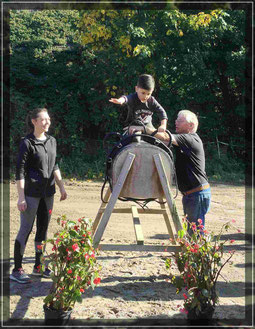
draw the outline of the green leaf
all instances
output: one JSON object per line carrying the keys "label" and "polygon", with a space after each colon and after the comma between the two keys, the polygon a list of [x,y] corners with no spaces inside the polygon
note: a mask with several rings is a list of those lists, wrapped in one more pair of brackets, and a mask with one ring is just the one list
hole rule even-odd
{"label": "green leaf", "polygon": [[183,238],[184,234],[185,234],[184,230],[179,230],[178,232],[178,236],[179,238]]}
{"label": "green leaf", "polygon": [[169,258],[167,258],[165,262],[166,267],[168,270],[171,266],[171,259]]}
{"label": "green leaf", "polygon": [[182,225],[185,232],[187,232],[188,227],[187,222],[184,222]]}
{"label": "green leaf", "polygon": [[46,304],[49,304],[53,299],[53,294],[51,294],[47,295],[44,299],[44,303]]}
{"label": "green leaf", "polygon": [[209,295],[208,290],[204,289],[202,289],[202,292],[203,296],[208,297],[209,297]]}
{"label": "green leaf", "polygon": [[54,276],[51,277],[54,283],[57,283],[58,281],[58,277]]}
{"label": "green leaf", "polygon": [[67,223],[68,228],[71,229],[69,228],[73,226],[77,224],[75,223],[77,222],[69,220]]}
{"label": "green leaf", "polygon": [[83,301],[82,297],[81,296],[77,296],[76,299],[77,302],[82,303]]}

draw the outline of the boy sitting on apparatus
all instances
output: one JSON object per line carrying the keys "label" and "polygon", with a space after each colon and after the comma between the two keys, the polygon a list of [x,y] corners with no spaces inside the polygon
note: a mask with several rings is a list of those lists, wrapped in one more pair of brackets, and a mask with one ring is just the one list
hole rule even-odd
{"label": "boy sitting on apparatus", "polygon": [[[151,96],[154,90],[155,84],[154,78],[150,75],[144,74],[139,76],[137,84],[135,88],[135,93],[126,96],[122,96],[119,98],[111,98],[109,101],[116,104],[123,105],[127,105],[128,109],[127,123],[129,126],[129,134],[132,134],[137,131],[141,131],[141,126],[145,126],[150,131],[154,131],[155,129],[152,124],[152,116],[155,111],[157,113],[160,120],[160,125],[157,130],[159,132],[165,132],[168,118],[166,112],[163,107],[159,104],[153,96]],[[127,127],[123,129],[127,129]]]}

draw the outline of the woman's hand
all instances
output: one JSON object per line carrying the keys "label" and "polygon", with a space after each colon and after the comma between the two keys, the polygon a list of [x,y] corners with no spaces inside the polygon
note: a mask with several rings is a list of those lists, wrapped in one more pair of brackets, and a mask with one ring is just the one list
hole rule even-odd
{"label": "woman's hand", "polygon": [[17,204],[18,210],[22,212],[24,212],[27,208],[27,204],[25,199],[23,198],[19,198]]}

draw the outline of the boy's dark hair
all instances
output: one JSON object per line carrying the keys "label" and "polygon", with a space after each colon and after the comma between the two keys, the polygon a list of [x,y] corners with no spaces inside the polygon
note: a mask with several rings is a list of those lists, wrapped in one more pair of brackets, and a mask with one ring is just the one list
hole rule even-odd
{"label": "boy's dark hair", "polygon": [[153,90],[155,86],[155,82],[154,78],[150,75],[146,74],[142,74],[138,79],[137,86],[143,89],[148,90]]}

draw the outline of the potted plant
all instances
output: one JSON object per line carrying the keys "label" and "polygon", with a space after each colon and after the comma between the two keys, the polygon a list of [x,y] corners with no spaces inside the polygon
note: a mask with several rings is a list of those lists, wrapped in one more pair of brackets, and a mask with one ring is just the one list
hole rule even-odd
{"label": "potted plant", "polygon": [[[233,244],[234,240],[230,240],[221,241],[221,236],[223,232],[228,230],[230,226],[230,222],[225,223],[222,227],[220,232],[217,236],[205,230],[200,219],[199,224],[191,223],[192,233],[190,236],[187,232],[188,222],[184,217],[183,222],[183,229],[179,231],[177,241],[181,247],[181,251],[172,255],[181,275],[177,276],[171,274],[170,280],[176,288],[177,295],[183,289],[185,289],[184,295],[184,308],[179,310],[186,313],[189,321],[195,323],[207,323],[212,319],[216,305],[218,301],[218,294],[216,290],[216,284],[222,269],[230,260],[235,252],[231,251],[224,255],[224,247],[227,241]],[[171,258],[166,258],[166,266],[169,270],[172,266]]]}
{"label": "potted plant", "polygon": [[[82,295],[88,287],[94,288],[100,281],[98,274],[99,268],[96,262],[96,258],[98,251],[93,248],[93,242],[91,234],[92,230],[92,224],[90,219],[84,217],[79,219],[78,222],[66,219],[65,214],[56,220],[61,227],[60,231],[54,234],[53,238],[49,239],[42,243],[42,249],[46,250],[46,246],[51,249],[49,255],[46,251],[47,259],[47,266],[51,272],[51,276],[53,283],[49,293],[44,300],[45,324],[66,324],[70,317],[71,312],[76,302],[82,302]],[[46,258],[41,256],[41,262],[40,271],[43,273],[46,267]]]}

